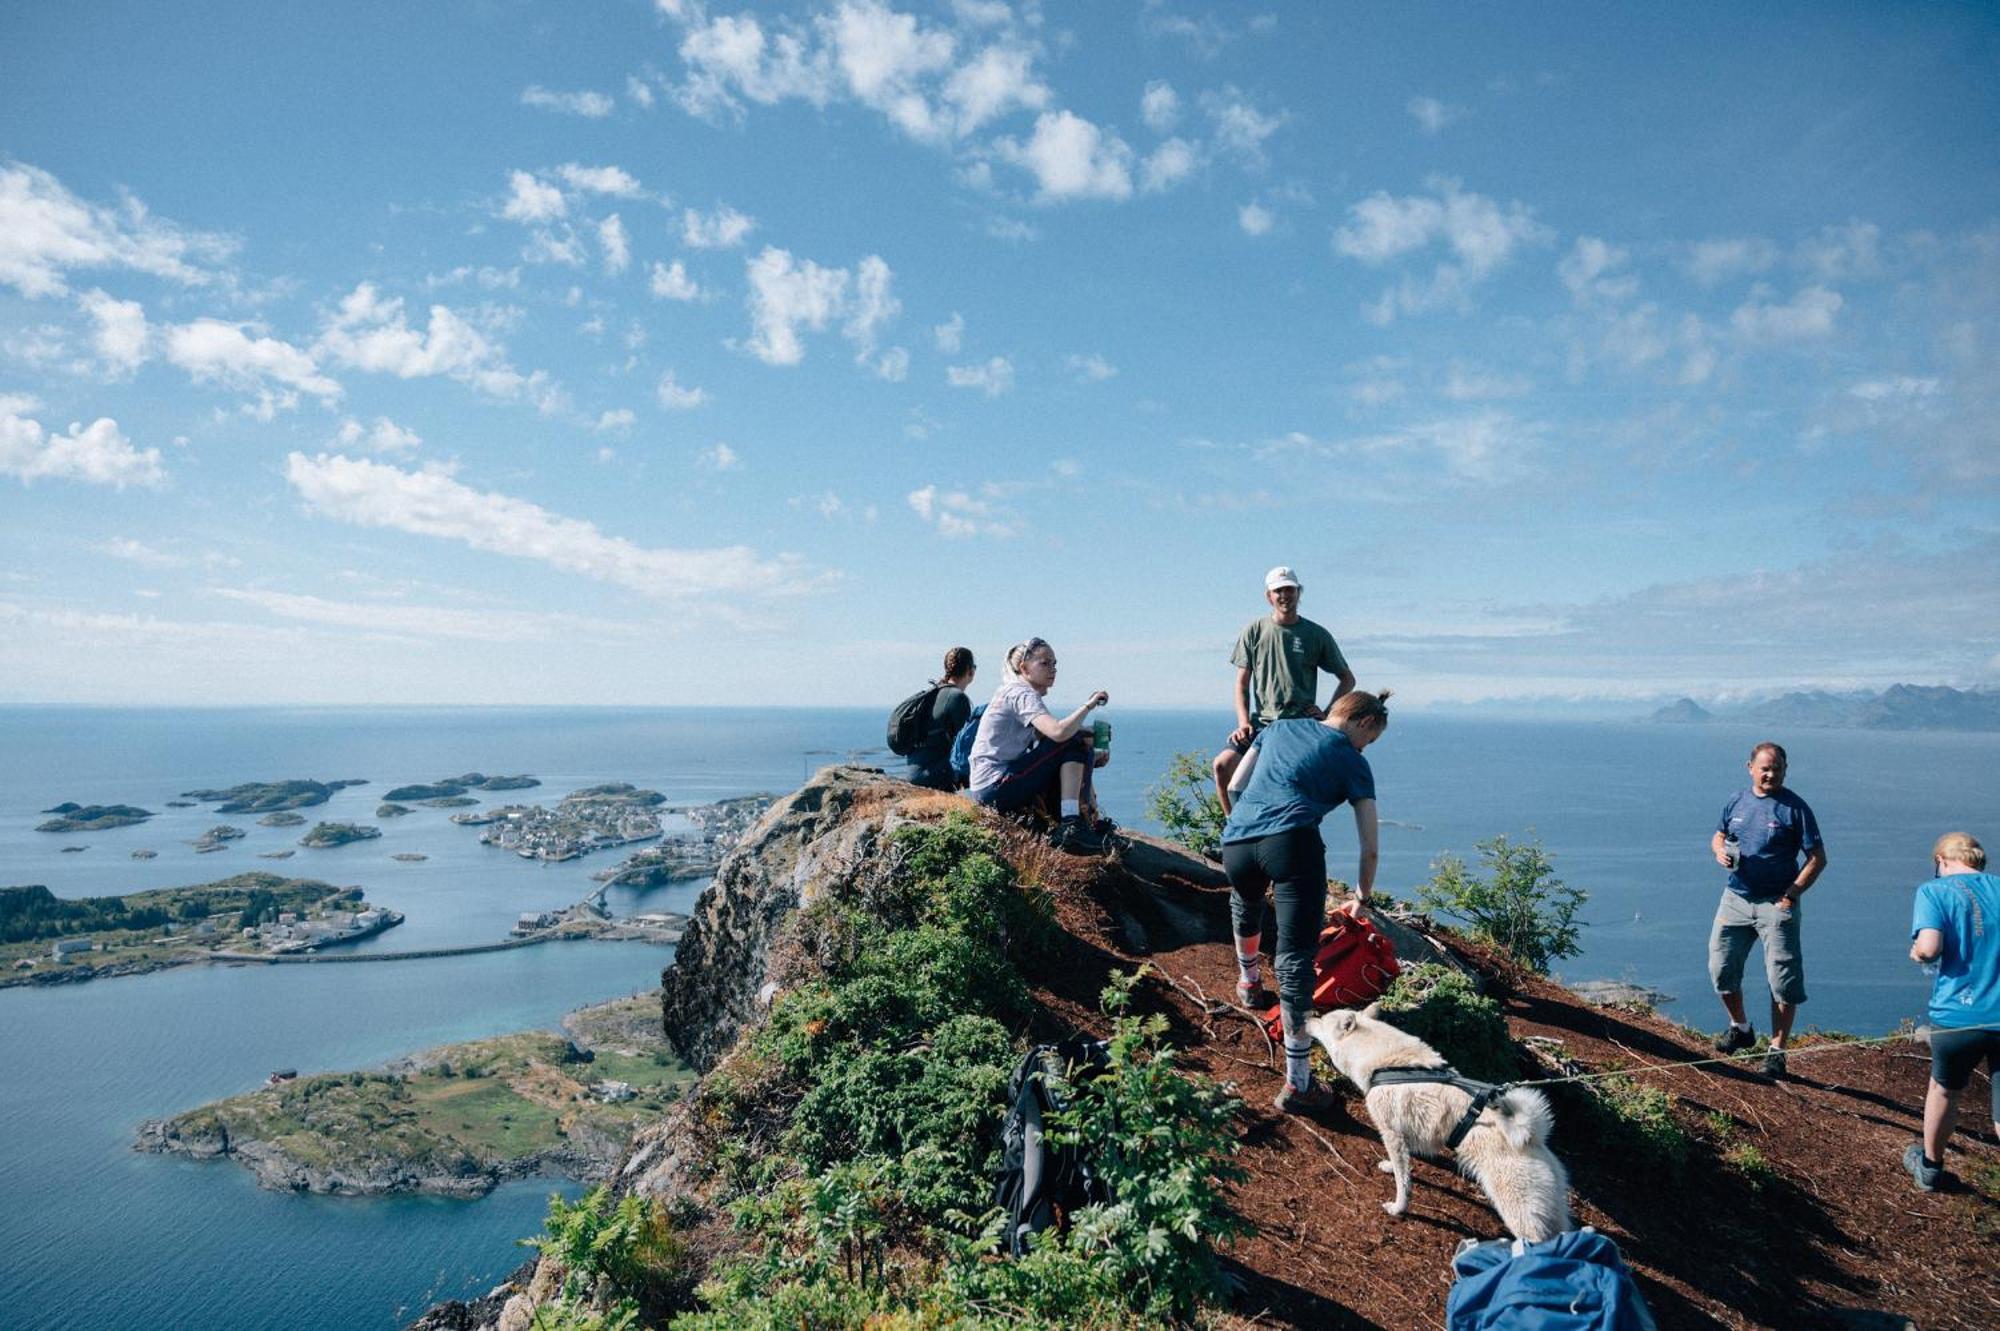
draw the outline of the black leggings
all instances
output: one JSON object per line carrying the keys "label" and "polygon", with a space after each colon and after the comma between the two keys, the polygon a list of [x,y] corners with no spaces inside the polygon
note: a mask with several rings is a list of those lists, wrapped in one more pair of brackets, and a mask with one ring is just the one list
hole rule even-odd
{"label": "black leggings", "polygon": [[1310,1018],[1318,941],[1324,925],[1327,885],[1325,848],[1316,823],[1223,847],[1223,864],[1231,885],[1231,914],[1233,935],[1239,939],[1262,932],[1266,886],[1270,887],[1277,919],[1274,965],[1287,1044],[1297,1046],[1306,1042],[1305,1023]]}
{"label": "black leggings", "polygon": [[1991,1086],[1992,1118],[1995,1123],[2000,1123],[2000,1031],[1977,1029],[1964,1030],[1932,1026],[1929,1039],[1933,1063],[1932,1078],[1941,1087],[1955,1093],[1964,1089],[1981,1061],[1985,1061]]}

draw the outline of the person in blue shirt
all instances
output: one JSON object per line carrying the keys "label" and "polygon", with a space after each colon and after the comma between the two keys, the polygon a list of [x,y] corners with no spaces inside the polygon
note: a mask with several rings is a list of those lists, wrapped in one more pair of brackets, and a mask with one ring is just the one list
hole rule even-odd
{"label": "person in blue shirt", "polygon": [[1783,746],[1767,741],[1754,746],[1747,765],[1752,784],[1727,802],[1710,843],[1714,859],[1730,872],[1712,927],[1709,952],[1710,977],[1732,1023],[1714,1043],[1720,1053],[1733,1053],[1754,1044],[1755,1034],[1746,1016],[1741,993],[1742,976],[1751,946],[1761,941],[1772,1000],[1772,1037],[1763,1065],[1766,1075],[1782,1077],[1786,1066],[1785,1047],[1799,1006],[1806,998],[1800,935],[1800,899],[1826,868],[1827,858],[1815,817],[1804,801],[1784,785],[1788,760]]}
{"label": "person in blue shirt", "polygon": [[1991,1111],[1996,1133],[2000,1133],[2000,879],[1984,872],[1987,857],[1980,843],[1968,833],[1954,832],[1941,837],[1933,848],[1934,877],[1917,888],[1913,910],[1911,959],[1935,970],[1928,1012],[1933,1068],[1926,1096],[1922,1138],[1907,1147],[1902,1161],[1920,1190],[1933,1191],[1942,1183],[1944,1147],[1955,1126],[1958,1097],[1983,1059],[1992,1085]]}
{"label": "person in blue shirt", "polygon": [[1234,799],[1222,836],[1223,865],[1231,884],[1231,915],[1239,972],[1237,996],[1246,1008],[1260,1001],[1259,954],[1266,888],[1270,887],[1277,921],[1274,959],[1286,1055],[1286,1082],[1274,1101],[1280,1112],[1300,1113],[1327,1108],[1339,1098],[1330,1088],[1315,1084],[1310,1071],[1311,1037],[1307,1032],[1318,942],[1326,917],[1326,850],[1319,831],[1322,819],[1343,803],[1351,803],[1360,845],[1356,903],[1342,907],[1353,912],[1372,895],[1377,863],[1378,824],[1373,775],[1362,751],[1381,737],[1388,723],[1386,688],[1378,695],[1356,690],[1340,696],[1323,720],[1304,718],[1274,720],[1260,731],[1231,778]]}

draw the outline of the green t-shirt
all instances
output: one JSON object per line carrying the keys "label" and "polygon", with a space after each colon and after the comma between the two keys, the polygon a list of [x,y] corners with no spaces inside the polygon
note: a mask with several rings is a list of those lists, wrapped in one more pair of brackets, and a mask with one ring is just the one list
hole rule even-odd
{"label": "green t-shirt", "polygon": [[1268,614],[1250,623],[1239,637],[1231,657],[1232,665],[1251,670],[1252,719],[1261,723],[1301,717],[1316,703],[1317,671],[1322,668],[1337,673],[1347,670],[1347,664],[1334,637],[1318,623],[1302,618],[1290,626],[1281,626]]}

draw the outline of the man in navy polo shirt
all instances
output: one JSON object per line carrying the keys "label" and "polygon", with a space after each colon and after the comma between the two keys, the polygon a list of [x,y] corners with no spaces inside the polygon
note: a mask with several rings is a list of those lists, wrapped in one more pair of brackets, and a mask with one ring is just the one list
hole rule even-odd
{"label": "man in navy polo shirt", "polygon": [[1826,868],[1827,858],[1814,815],[1804,801],[1784,786],[1788,760],[1782,746],[1768,741],[1756,745],[1747,764],[1752,786],[1735,794],[1724,808],[1710,845],[1717,863],[1731,871],[1713,925],[1709,953],[1711,979],[1732,1023],[1715,1043],[1719,1051],[1729,1054],[1753,1045],[1755,1038],[1741,999],[1742,974],[1752,944],[1761,942],[1772,999],[1772,1038],[1763,1064],[1765,1073],[1776,1078],[1785,1073],[1785,1047],[1798,1007],[1806,998],[1800,939],[1800,898]]}

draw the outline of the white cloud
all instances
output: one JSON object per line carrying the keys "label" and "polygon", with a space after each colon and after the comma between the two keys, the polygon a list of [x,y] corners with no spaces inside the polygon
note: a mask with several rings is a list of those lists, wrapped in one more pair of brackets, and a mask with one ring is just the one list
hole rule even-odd
{"label": "white cloud", "polygon": [[946,323],[934,326],[932,330],[934,342],[939,351],[949,355],[959,354],[962,346],[965,321],[961,313],[954,311],[951,317]]}
{"label": "white cloud", "polygon": [[1493,373],[1455,361],[1449,367],[1443,394],[1455,402],[1520,397],[1532,390],[1532,382],[1525,377]]}
{"label": "white cloud", "polygon": [[990,398],[999,396],[1011,390],[1014,384],[1014,367],[1009,359],[995,355],[983,364],[947,367],[947,380],[951,387],[977,389]]}
{"label": "white cloud", "polygon": [[1164,135],[1170,132],[1178,121],[1180,110],[1179,96],[1169,82],[1157,80],[1146,84],[1141,101],[1141,112],[1144,123],[1155,133]]}
{"label": "white cloud", "polygon": [[287,459],[287,480],[312,510],[338,521],[455,541],[476,550],[532,560],[652,596],[679,600],[715,595],[774,594],[807,590],[826,580],[808,573],[794,556],[765,558],[746,546],[706,549],[649,548],[606,534],[590,522],[558,515],[529,501],[494,492],[480,492],[436,470],[409,471],[379,463],[336,455],[310,456],[294,452]]}
{"label": "white cloud", "polygon": [[501,216],[509,220],[526,223],[546,222],[564,216],[567,210],[566,200],[560,189],[540,180],[530,172],[515,170],[509,174],[509,196],[501,210]]}
{"label": "white cloud", "polygon": [[1238,210],[1239,227],[1249,236],[1260,237],[1268,234],[1275,224],[1275,215],[1271,209],[1254,201],[1243,205]]}
{"label": "white cloud", "polygon": [[1049,104],[1050,90],[1032,75],[1033,54],[1014,46],[991,46],[951,74],[943,86],[943,98],[956,109],[953,127],[960,137],[971,134],[993,120],[1016,109],[1039,110]]}
{"label": "white cloud", "polygon": [[542,371],[525,376],[509,364],[502,349],[447,306],[431,305],[427,327],[421,330],[409,326],[401,298],[382,300],[371,283],[362,283],[344,299],[315,345],[315,351],[341,365],[374,373],[388,373],[404,379],[444,376],[469,385],[490,396],[507,400],[529,398],[544,413],[561,409],[563,396]]}
{"label": "white cloud", "polygon": [[1933,397],[1939,390],[1940,380],[1934,377],[1897,376],[1892,378],[1858,382],[1850,386],[1847,391],[1849,396],[1865,402],[1911,401]]}
{"label": "white cloud", "polygon": [[619,215],[614,213],[601,220],[597,227],[598,242],[603,255],[603,265],[606,273],[612,275],[620,274],[629,266],[631,255],[629,238]]}
{"label": "white cloud", "polygon": [[587,90],[571,92],[553,91],[531,84],[521,94],[520,101],[523,106],[593,119],[608,117],[615,108],[614,100],[608,94]]}
{"label": "white cloud", "polygon": [[685,387],[679,384],[674,371],[669,369],[661,377],[657,385],[657,398],[661,408],[672,411],[692,410],[708,402],[708,394],[701,387]]}
{"label": "white cloud", "polygon": [[887,349],[874,360],[872,367],[877,376],[889,382],[903,382],[907,377],[910,360],[908,351],[900,346]]}
{"label": "white cloud", "polygon": [[704,294],[701,289],[689,276],[682,261],[676,259],[669,266],[655,262],[652,266],[650,276],[650,292],[657,298],[689,302],[700,300]]}
{"label": "white cloud", "polygon": [[1558,274],[1574,301],[1581,305],[1596,300],[1613,302],[1629,298],[1637,292],[1637,278],[1629,272],[1621,272],[1629,258],[1629,252],[1595,237],[1578,236],[1569,254],[1558,263]]}
{"label": "white cloud", "polygon": [[688,247],[697,249],[730,248],[740,244],[756,226],[754,219],[726,205],[720,205],[705,216],[692,209],[685,210],[683,220],[683,240]]}
{"label": "white cloud", "polygon": [[1486,196],[1462,190],[1457,180],[1434,176],[1428,183],[1434,194],[1397,197],[1379,191],[1349,208],[1349,223],[1334,234],[1335,251],[1375,267],[1442,242],[1451,256],[1435,266],[1427,282],[1408,278],[1385,292],[1370,314],[1377,322],[1388,322],[1399,312],[1410,313],[1447,306],[1466,308],[1469,290],[1510,259],[1517,247],[1548,241],[1552,235],[1519,200],[1503,205]]}
{"label": "white cloud", "polygon": [[279,391],[264,399],[259,418],[268,419],[275,408],[295,406],[297,393],[304,392],[328,402],[341,396],[341,385],[321,372],[312,354],[281,340],[247,333],[242,325],[204,318],[185,325],[168,326],[164,332],[164,355],[169,362],[187,371],[196,382],[215,382],[241,391],[268,392],[275,383]]}
{"label": "white cloud", "polygon": [[[893,274],[887,263],[877,256],[871,255],[864,258],[856,267],[847,321],[843,327],[843,335],[855,345],[857,363],[866,363],[874,357],[880,330],[900,315],[901,304],[891,291]],[[900,374],[884,374],[884,378],[899,379]],[[902,362],[906,370],[907,356]]]}
{"label": "white cloud", "polygon": [[1800,243],[1794,261],[1820,282],[1836,281],[1877,276],[1882,270],[1879,228],[1873,224],[1855,220],[1842,225],[1824,227],[1816,236]]}
{"label": "white cloud", "polygon": [[1140,189],[1148,193],[1163,192],[1184,180],[1196,170],[1199,159],[1194,145],[1180,138],[1171,138],[1158,145],[1143,161],[1140,174]]}
{"label": "white cloud", "polygon": [[1264,114],[1251,105],[1240,91],[1232,87],[1217,93],[1203,93],[1201,103],[1213,123],[1215,140],[1219,146],[1235,154],[1245,167],[1255,169],[1263,167],[1267,159],[1264,145],[1267,139],[1290,120],[1289,113]]}
{"label": "white cloud", "polygon": [[638,198],[644,193],[638,180],[618,166],[586,166],[572,162],[558,168],[557,173],[572,188],[592,193],[622,198]]}
{"label": "white cloud", "polygon": [[739,96],[767,106],[788,98],[800,98],[817,106],[826,104],[835,86],[829,53],[798,32],[780,32],[768,38],[758,20],[751,14],[705,20],[698,12],[669,15],[693,24],[677,50],[689,72],[688,82],[672,90],[676,99],[688,113],[709,118],[724,110],[740,112]]}
{"label": "white cloud", "polygon": [[470,282],[488,290],[519,289],[522,272],[519,267],[501,268],[486,266],[477,267],[462,265],[442,274],[426,275],[424,286],[429,291]]}
{"label": "white cloud", "polygon": [[402,426],[385,416],[377,416],[371,424],[365,425],[357,419],[344,420],[336,433],[334,441],[337,446],[348,448],[365,447],[376,453],[406,453],[416,451],[423,441],[414,431]]}
{"label": "white cloud", "polygon": [[1833,333],[1836,316],[1845,303],[1838,293],[1821,286],[1809,286],[1797,292],[1788,304],[1774,305],[1756,294],[1732,313],[1731,326],[1740,337],[1755,343],[1785,343],[1823,338]]}
{"label": "white cloud", "polygon": [[1450,106],[1433,97],[1421,95],[1412,98],[1405,108],[1426,134],[1435,135],[1462,116],[1462,108]]}
{"label": "white cloud", "polygon": [[1712,287],[1733,277],[1764,272],[1776,262],[1778,255],[1777,246],[1762,238],[1724,238],[1704,241],[1695,245],[1688,256],[1686,267],[1692,277],[1703,287]]}
{"label": "white cloud", "polygon": [[1066,110],[1040,114],[1031,137],[1025,145],[1010,138],[997,139],[993,147],[1000,159],[1033,173],[1043,202],[1088,198],[1126,199],[1132,192],[1131,170],[1132,150],[1121,138]]}
{"label": "white cloud", "polygon": [[80,298],[79,305],[95,324],[91,345],[115,375],[128,375],[148,358],[149,331],[143,307],[139,302],[116,300],[100,289],[93,289]]}
{"label": "white cloud", "polygon": [[12,475],[26,484],[45,479],[75,480],[123,489],[128,485],[155,487],[164,483],[165,475],[157,448],[137,449],[110,418],[100,417],[87,427],[73,421],[64,434],[51,434],[27,413],[38,411],[41,405],[33,397],[17,394],[0,394],[0,475]]}
{"label": "white cloud", "polygon": [[655,102],[655,95],[650,85],[636,76],[628,76],[626,82],[627,97],[643,109],[650,110]]}
{"label": "white cloud", "polygon": [[107,556],[149,568],[160,569],[183,567],[191,562],[184,557],[159,550],[133,538],[115,538],[95,544],[92,548]]}
{"label": "white cloud", "polygon": [[746,347],[759,359],[771,365],[796,365],[803,359],[804,349],[799,335],[801,330],[822,331],[843,305],[849,275],[846,269],[825,269],[809,260],[795,263],[789,251],[768,247],[746,264],[753,333]]}
{"label": "white cloud", "polygon": [[911,509],[926,523],[934,527],[942,537],[960,538],[980,535],[1005,538],[1016,534],[1013,526],[994,517],[992,506],[961,491],[942,492],[933,484],[909,493],[906,498]]}
{"label": "white cloud", "polygon": [[603,411],[592,427],[596,432],[603,433],[629,431],[636,422],[636,413],[628,408]]}
{"label": "white cloud", "polygon": [[625,625],[571,615],[524,612],[514,608],[501,615],[485,609],[381,601],[351,602],[261,588],[214,587],[211,594],[236,602],[255,606],[277,617],[300,622],[358,629],[371,633],[490,642],[546,641],[574,636],[579,631],[620,633]]}
{"label": "white cloud", "polygon": [[66,294],[65,272],[70,269],[130,269],[189,285],[205,285],[219,276],[209,265],[224,264],[237,248],[235,240],[217,234],[189,231],[151,216],[137,199],[127,196],[116,210],[77,199],[48,171],[19,162],[0,164],[0,281],[33,298]]}
{"label": "white cloud", "polygon": [[726,443],[719,442],[711,448],[702,452],[697,459],[697,464],[705,469],[720,472],[739,470],[741,466],[740,457],[736,450]]}
{"label": "white cloud", "polygon": [[1115,376],[1119,371],[1100,354],[1094,352],[1087,354],[1070,354],[1066,360],[1066,366],[1078,382],[1093,383],[1102,382]]}

